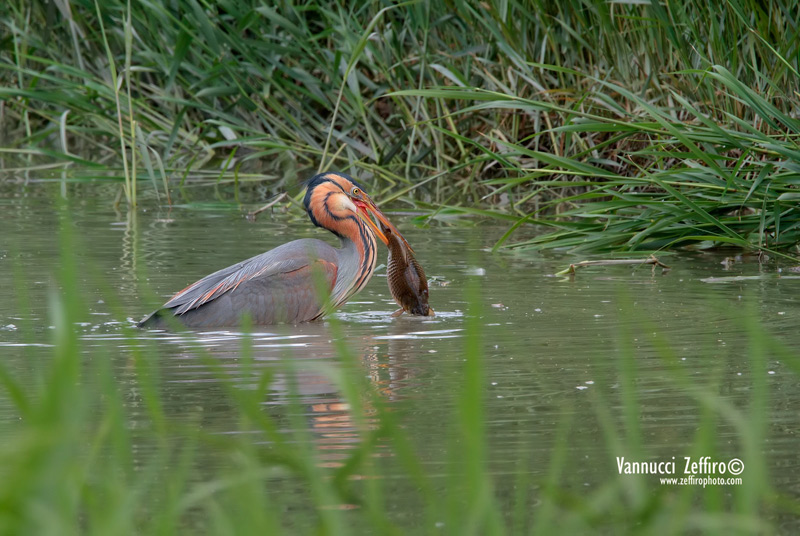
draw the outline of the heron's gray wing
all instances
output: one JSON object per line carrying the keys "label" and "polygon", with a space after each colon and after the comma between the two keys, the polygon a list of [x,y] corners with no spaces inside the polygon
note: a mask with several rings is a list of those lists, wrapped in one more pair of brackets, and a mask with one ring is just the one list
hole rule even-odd
{"label": "heron's gray wing", "polygon": [[[266,277],[259,276],[242,282],[235,288],[177,316],[183,324],[192,327],[212,327],[237,326],[246,314],[255,325],[270,325],[284,323],[298,323],[314,320],[324,313],[327,294],[333,286],[336,278],[336,266],[328,262],[317,259],[308,264],[290,272],[276,273]],[[328,287],[317,291],[321,282]]]}
{"label": "heron's gray wing", "polygon": [[269,262],[260,255],[214,273],[190,285],[173,296],[164,306],[165,308],[174,309],[175,314],[182,314],[190,310],[195,309],[221,296],[227,292],[234,290],[243,283],[258,277],[267,278],[275,275],[293,272],[310,264],[307,259],[292,259]]}
{"label": "heron's gray wing", "polygon": [[337,273],[336,250],[325,242],[311,239],[294,241],[211,274],[187,287],[172,297],[163,307],[180,316],[188,325],[231,325],[236,323],[243,313],[248,312],[256,323],[267,324],[285,321],[296,322],[310,320],[319,315],[323,301],[318,295],[314,272],[316,267],[326,282],[329,290],[333,288]]}

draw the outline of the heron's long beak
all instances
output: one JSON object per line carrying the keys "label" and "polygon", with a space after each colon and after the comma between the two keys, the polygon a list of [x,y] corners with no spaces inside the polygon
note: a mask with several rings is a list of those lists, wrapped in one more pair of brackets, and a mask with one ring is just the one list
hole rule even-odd
{"label": "heron's long beak", "polygon": [[396,228],[382,213],[377,207],[371,199],[358,200],[356,204],[359,210],[359,215],[375,232],[378,237],[388,246],[388,238],[382,229],[370,218],[370,214],[375,216],[379,221],[384,229],[400,238],[407,248],[413,253],[413,250],[405,239]]}
{"label": "heron's long beak", "polygon": [[388,246],[388,238],[375,223],[369,215],[369,213],[366,207],[360,204],[357,204],[358,210],[357,214],[362,220],[370,226],[378,237]]}

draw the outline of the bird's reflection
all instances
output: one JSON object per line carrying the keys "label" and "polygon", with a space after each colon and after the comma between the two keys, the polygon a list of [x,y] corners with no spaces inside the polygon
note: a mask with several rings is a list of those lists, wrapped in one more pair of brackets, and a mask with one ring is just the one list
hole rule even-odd
{"label": "bird's reflection", "polygon": [[[399,388],[407,383],[418,371],[406,361],[416,362],[419,340],[394,338],[420,327],[418,322],[390,319],[391,311],[386,311],[389,337],[375,337],[360,330],[357,336],[345,335],[345,346],[350,357],[341,355],[341,346],[335,343],[338,332],[347,333],[347,329],[336,330],[327,322],[272,327],[270,332],[245,333],[228,331],[214,331],[185,333],[145,332],[146,337],[159,339],[164,355],[159,361],[161,374],[165,382],[165,399],[174,401],[179,412],[188,407],[202,408],[204,427],[224,433],[237,433],[242,431],[229,429],[238,421],[230,416],[237,409],[227,401],[221,386],[221,382],[233,382],[236,388],[253,389],[264,372],[272,375],[263,404],[276,422],[287,423],[283,432],[290,432],[286,418],[288,411],[300,411],[306,420],[322,466],[337,467],[346,459],[348,450],[358,446],[364,431],[378,427],[376,411],[367,395],[359,398],[359,415],[354,415],[351,405],[342,393],[342,382],[351,381],[345,375],[349,373],[368,378],[370,383],[385,400],[392,401],[400,398]],[[354,357],[358,370],[345,366],[345,360],[352,365]]]}

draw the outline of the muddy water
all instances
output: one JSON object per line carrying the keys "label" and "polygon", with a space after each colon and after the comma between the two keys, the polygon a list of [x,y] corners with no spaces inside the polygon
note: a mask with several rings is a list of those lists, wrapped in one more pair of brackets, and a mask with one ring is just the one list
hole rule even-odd
{"label": "muddy water", "polygon": [[[430,474],[452,482],[452,417],[457,409],[465,352],[465,322],[468,314],[478,314],[490,469],[495,478],[501,504],[512,503],[512,486],[523,470],[534,483],[547,473],[560,424],[570,421],[568,467],[562,476],[564,486],[593,491],[617,473],[616,452],[597,408],[604,406],[624,444],[624,399],[619,393],[622,382],[631,381],[644,448],[655,459],[687,456],[701,418],[701,404],[676,385],[673,369],[737,408],[749,408],[754,375],[764,375],[768,387],[766,463],[776,486],[790,495],[800,493],[800,467],[797,462],[800,396],[797,378],[784,363],[770,358],[754,371],[748,351],[747,327],[756,321],[790,348],[800,348],[798,279],[785,264],[746,257],[725,261],[736,253],[683,253],[663,258],[673,268],[666,273],[643,266],[586,267],[573,278],[552,275],[582,257],[518,253],[490,254],[487,250],[506,227],[436,224],[427,230],[414,227],[405,214],[391,216],[413,246],[430,279],[430,302],[437,315],[431,318],[390,317],[395,308],[382,268],[364,290],[334,315],[339,327],[323,322],[298,326],[258,327],[249,337],[254,367],[275,367],[275,377],[263,406],[274,415],[300,412],[326,463],[335,466],[359,437],[336,377],[341,364],[336,343],[339,329],[369,382],[401,415],[404,428],[411,431],[420,457]],[[236,385],[247,389],[256,377],[241,359],[242,334],[233,330],[184,334],[141,330],[132,340],[120,332],[177,290],[215,270],[299,237],[335,239],[306,221],[268,214],[254,223],[247,222],[236,205],[211,200],[206,203],[122,213],[112,210],[107,192],[84,186],[69,199],[69,226],[75,236],[81,290],[89,310],[78,326],[88,359],[111,347],[122,390],[136,381],[129,362],[132,347],[157,348],[156,366],[166,413],[173,419],[196,418],[209,433],[240,433],[218,372],[209,364],[208,355]],[[49,293],[58,288],[60,220],[53,200],[58,191],[43,186],[7,190],[1,202],[0,282],[0,358],[10,373],[32,378],[31,364],[51,353]],[[742,448],[734,426],[722,420],[716,424],[720,451],[728,457],[742,457]],[[9,398],[0,390],[0,428],[9,430],[17,415]],[[130,387],[132,428],[148,417],[137,405],[136,388]],[[478,301],[471,310],[464,289],[477,282]],[[403,510],[403,485],[398,482],[398,509]],[[401,479],[402,470],[389,464],[385,470]],[[23,285],[27,306],[21,304],[19,287]]]}

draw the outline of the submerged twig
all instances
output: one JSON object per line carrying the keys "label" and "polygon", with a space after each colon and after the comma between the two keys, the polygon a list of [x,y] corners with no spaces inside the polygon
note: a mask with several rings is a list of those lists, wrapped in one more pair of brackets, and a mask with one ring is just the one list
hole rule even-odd
{"label": "submerged twig", "polygon": [[661,262],[653,254],[651,256],[645,259],[620,259],[598,260],[587,260],[572,264],[566,269],[556,273],[557,276],[575,274],[577,268],[588,266],[621,265],[642,264],[648,264],[653,266],[653,270],[657,266],[661,267],[664,271],[670,270],[670,267]]}
{"label": "submerged twig", "polygon": [[279,203],[283,198],[287,196],[287,192],[283,192],[274,199],[262,207],[254,211],[247,214],[246,217],[249,221],[255,221],[257,215]]}

